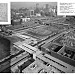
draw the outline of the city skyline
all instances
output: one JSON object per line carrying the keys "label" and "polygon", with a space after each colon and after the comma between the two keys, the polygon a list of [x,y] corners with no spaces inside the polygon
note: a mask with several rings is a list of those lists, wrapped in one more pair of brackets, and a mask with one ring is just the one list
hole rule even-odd
{"label": "city skyline", "polygon": [[26,8],[30,8],[28,9],[36,7],[36,4],[38,3],[39,5],[39,7],[43,7],[47,4],[49,4],[49,6],[57,6],[57,2],[17,2],[11,2],[11,9],[15,9]]}

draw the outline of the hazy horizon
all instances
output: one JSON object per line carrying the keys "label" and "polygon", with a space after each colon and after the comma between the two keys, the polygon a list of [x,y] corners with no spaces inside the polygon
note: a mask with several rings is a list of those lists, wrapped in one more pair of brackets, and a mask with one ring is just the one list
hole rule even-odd
{"label": "hazy horizon", "polygon": [[39,3],[39,7],[42,7],[46,5],[44,4],[48,4],[52,6],[56,6],[57,4],[57,2],[11,2],[11,9],[15,9],[24,8],[32,8],[36,7],[36,3]]}

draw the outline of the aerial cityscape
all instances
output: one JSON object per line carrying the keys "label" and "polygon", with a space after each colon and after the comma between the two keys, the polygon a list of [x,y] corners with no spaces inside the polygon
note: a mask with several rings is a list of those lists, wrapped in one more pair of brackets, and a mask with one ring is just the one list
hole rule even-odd
{"label": "aerial cityscape", "polygon": [[9,25],[0,25],[0,73],[75,73],[75,16],[65,16],[61,15],[61,16],[57,14],[57,2],[11,2],[11,24]]}

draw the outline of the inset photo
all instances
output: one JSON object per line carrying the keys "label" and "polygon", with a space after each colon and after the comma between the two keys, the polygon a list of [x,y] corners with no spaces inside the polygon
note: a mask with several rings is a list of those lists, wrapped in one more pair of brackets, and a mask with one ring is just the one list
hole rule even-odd
{"label": "inset photo", "polygon": [[0,2],[0,24],[10,24],[10,1],[9,3],[7,2]]}

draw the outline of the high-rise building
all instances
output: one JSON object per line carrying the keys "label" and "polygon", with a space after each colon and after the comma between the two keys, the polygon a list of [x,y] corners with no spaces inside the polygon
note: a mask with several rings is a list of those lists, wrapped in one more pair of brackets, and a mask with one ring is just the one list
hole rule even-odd
{"label": "high-rise building", "polygon": [[30,16],[34,16],[34,10],[30,10]]}
{"label": "high-rise building", "polygon": [[40,13],[39,5],[40,4],[36,3],[36,9],[34,11],[35,15],[37,13]]}
{"label": "high-rise building", "polygon": [[39,8],[39,3],[36,3],[36,8]]}
{"label": "high-rise building", "polygon": [[49,7],[49,5],[47,3],[45,8],[48,9]]}

